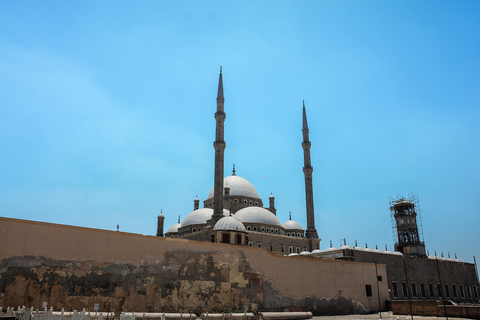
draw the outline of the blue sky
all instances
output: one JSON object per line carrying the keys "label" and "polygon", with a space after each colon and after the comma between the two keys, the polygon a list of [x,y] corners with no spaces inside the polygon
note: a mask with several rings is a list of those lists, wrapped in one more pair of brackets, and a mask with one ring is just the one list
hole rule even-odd
{"label": "blue sky", "polygon": [[114,230],[119,223],[121,231],[153,235],[156,231],[156,218],[162,208],[168,227],[191,212],[196,194],[203,201],[213,186],[214,116],[219,67],[223,65],[226,119],[225,126],[225,173],[236,163],[237,174],[252,182],[266,204],[271,191],[275,196],[278,217],[283,223],[291,210],[293,218],[306,228],[301,121],[302,103],[305,99],[310,130],[316,224],[324,248],[328,247],[330,239],[337,248],[341,239],[382,248],[393,245],[388,196],[418,194],[422,211],[424,238],[428,250],[458,255],[461,260],[473,262],[473,255],[480,259],[479,179],[480,101],[480,3],[476,1],[258,1],[235,2],[213,1],[143,1],[1,1],[0,6],[0,216]]}

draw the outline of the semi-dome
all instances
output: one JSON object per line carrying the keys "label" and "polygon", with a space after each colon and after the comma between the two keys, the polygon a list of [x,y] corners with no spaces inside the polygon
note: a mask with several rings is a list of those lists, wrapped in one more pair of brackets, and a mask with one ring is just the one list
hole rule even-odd
{"label": "semi-dome", "polygon": [[[186,216],[181,225],[182,228],[191,225],[204,224],[209,220],[210,220],[213,214],[214,210],[210,208],[203,208],[195,210]],[[227,216],[229,215],[229,211],[225,209],[223,209],[223,213],[226,217]]]}
{"label": "semi-dome", "polygon": [[287,230],[303,230],[303,229],[299,223],[293,220],[289,220],[282,224],[282,226]]}
{"label": "semi-dome", "polygon": [[[230,189],[230,196],[243,196],[260,199],[259,195],[255,188],[254,188],[252,184],[245,179],[239,176],[235,175],[231,175],[224,178],[223,186],[224,188],[228,186]],[[212,188],[207,198],[210,199],[214,198],[214,188]]]}
{"label": "semi-dome", "polygon": [[279,219],[270,211],[264,208],[260,207],[248,207],[241,209],[235,213],[234,217],[241,221],[243,223],[255,223],[272,225],[277,226],[281,226]]}
{"label": "semi-dome", "polygon": [[243,223],[234,217],[230,216],[228,216],[220,219],[215,225],[213,230],[216,231],[232,231],[247,232]]}
{"label": "semi-dome", "polygon": [[166,234],[167,233],[176,233],[178,232],[178,228],[181,227],[181,223],[177,223],[173,225],[167,230]]}

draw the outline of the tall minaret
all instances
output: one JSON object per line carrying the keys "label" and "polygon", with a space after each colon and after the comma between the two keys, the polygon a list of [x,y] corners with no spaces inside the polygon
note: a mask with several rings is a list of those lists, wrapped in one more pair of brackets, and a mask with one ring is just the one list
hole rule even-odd
{"label": "tall minaret", "polygon": [[224,109],[224,95],[223,90],[222,67],[220,67],[220,71],[218,88],[217,99],[217,112],[215,113],[216,125],[216,137],[214,143],[215,154],[214,185],[214,213],[211,220],[209,220],[209,224],[213,226],[219,219],[223,217],[223,191],[224,169],[224,152],[226,145],[224,138],[224,123],[226,116]]}
{"label": "tall minaret", "polygon": [[307,222],[307,226],[306,235],[307,239],[318,239],[318,235],[315,226],[314,212],[313,195],[312,175],[313,171],[313,167],[311,166],[311,162],[310,151],[311,143],[309,140],[309,132],[306,113],[305,104],[303,100],[303,123],[302,127],[303,137],[302,147],[304,151],[304,165],[303,169],[305,177],[305,188],[306,202]]}

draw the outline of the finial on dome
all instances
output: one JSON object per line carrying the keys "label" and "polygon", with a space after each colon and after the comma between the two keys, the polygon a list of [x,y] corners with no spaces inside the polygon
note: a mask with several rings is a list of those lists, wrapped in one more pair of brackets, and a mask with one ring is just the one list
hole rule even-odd
{"label": "finial on dome", "polygon": [[376,245],[376,249],[378,250],[378,245]]}
{"label": "finial on dome", "polygon": [[330,240],[330,248],[332,248],[332,240]]}
{"label": "finial on dome", "polygon": [[344,240],[344,245],[346,245],[346,238],[342,239]]}
{"label": "finial on dome", "polygon": [[180,214],[178,217],[178,223],[180,223]]}
{"label": "finial on dome", "polygon": [[455,259],[458,259],[456,253],[455,254]]}
{"label": "finial on dome", "polygon": [[293,220],[291,218],[291,211],[289,211],[289,220]]}
{"label": "finial on dome", "polygon": [[365,248],[368,248],[368,244],[366,242],[365,244]]}
{"label": "finial on dome", "polygon": [[388,248],[386,243],[385,246],[385,251],[388,251]]}
{"label": "finial on dome", "polygon": [[222,73],[222,66],[220,66],[220,73]]}
{"label": "finial on dome", "polygon": [[435,249],[434,252],[436,258],[437,256],[437,254]]}
{"label": "finial on dome", "polygon": [[229,213],[230,218],[232,215],[232,210],[230,206]]}
{"label": "finial on dome", "polygon": [[236,175],[235,164],[233,164],[232,176],[235,176]]}
{"label": "finial on dome", "polygon": [[163,209],[161,209],[161,215],[163,213]]}

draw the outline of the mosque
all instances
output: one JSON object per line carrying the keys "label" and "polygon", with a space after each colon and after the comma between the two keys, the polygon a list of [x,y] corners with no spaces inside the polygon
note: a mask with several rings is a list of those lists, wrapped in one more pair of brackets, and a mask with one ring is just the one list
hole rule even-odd
{"label": "mosque", "polygon": [[303,123],[302,127],[303,137],[305,188],[306,199],[307,227],[305,231],[297,221],[290,219],[282,224],[276,215],[275,197],[270,194],[268,207],[263,207],[263,202],[255,188],[250,182],[236,174],[235,165],[230,176],[224,177],[224,152],[226,144],[224,140],[224,123],[226,116],[224,109],[224,100],[222,70],[220,69],[217,98],[217,110],[215,114],[216,124],[216,138],[214,142],[215,154],[215,171],[214,186],[211,190],[206,200],[203,201],[203,208],[199,208],[200,200],[195,197],[194,204],[194,210],[183,219],[169,228],[164,235],[163,231],[165,218],[163,214],[158,215],[157,236],[161,236],[201,241],[268,248],[272,252],[287,254],[309,252],[320,248],[320,240],[315,228],[312,177],[313,169],[311,165],[309,133],[305,105],[303,105]]}

